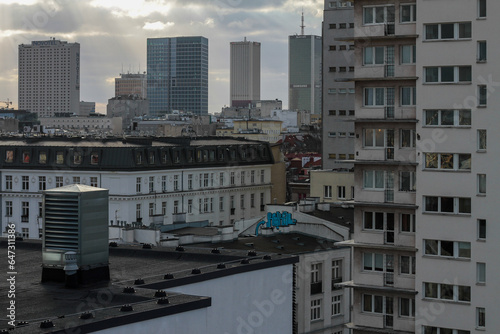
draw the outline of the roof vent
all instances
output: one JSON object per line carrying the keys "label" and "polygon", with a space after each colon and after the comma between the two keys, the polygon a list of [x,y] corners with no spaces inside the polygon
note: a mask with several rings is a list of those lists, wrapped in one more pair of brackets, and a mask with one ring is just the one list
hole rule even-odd
{"label": "roof vent", "polygon": [[217,265],[217,269],[225,269],[226,267],[227,266],[223,263],[221,263]]}
{"label": "roof vent", "polygon": [[185,250],[183,246],[177,246],[175,250],[180,252],[184,252]]}
{"label": "roof vent", "polygon": [[199,268],[196,268],[192,269],[191,275],[192,274],[201,274],[201,270]]}
{"label": "roof vent", "polygon": [[211,253],[216,254],[220,254],[220,250],[217,248],[215,248],[211,250]]}
{"label": "roof vent", "polygon": [[134,293],[136,292],[134,288],[129,286],[125,287],[124,287],[122,291],[124,293]]}
{"label": "roof vent", "polygon": [[265,260],[271,260],[271,256],[270,255],[266,255],[262,258]]}
{"label": "roof vent", "polygon": [[118,246],[117,242],[110,242],[109,245],[109,247],[118,247]]}
{"label": "roof vent", "polygon": [[164,297],[163,297],[159,299],[158,298],[157,304],[162,305],[169,304],[169,302],[168,298]]}
{"label": "roof vent", "polygon": [[155,293],[154,297],[158,297],[156,298],[162,297],[166,297],[166,292],[162,290],[157,290]]}
{"label": "roof vent", "polygon": [[242,259],[240,263],[243,264],[248,264],[251,262],[247,259],[243,259],[243,261]]}
{"label": "roof vent", "polygon": [[126,305],[122,305],[120,309],[120,312],[128,312],[133,311],[133,307],[129,304],[124,304]]}
{"label": "roof vent", "polygon": [[85,320],[94,318],[94,317],[93,313],[89,312],[85,312],[80,315],[80,319]]}
{"label": "roof vent", "polygon": [[143,244],[142,248],[145,249],[152,249],[152,245],[148,243],[144,243],[146,244]]}
{"label": "roof vent", "polygon": [[255,251],[250,251],[246,254],[249,256],[250,256],[254,257],[258,255],[257,254]]}
{"label": "roof vent", "polygon": [[138,278],[140,279],[137,279],[134,281],[134,285],[140,285],[145,284],[145,282],[142,278]]}
{"label": "roof vent", "polygon": [[54,327],[54,325],[52,321],[50,320],[45,320],[40,323],[40,328],[45,329]]}
{"label": "roof vent", "polygon": [[164,279],[173,279],[174,277],[174,275],[170,273],[164,275]]}

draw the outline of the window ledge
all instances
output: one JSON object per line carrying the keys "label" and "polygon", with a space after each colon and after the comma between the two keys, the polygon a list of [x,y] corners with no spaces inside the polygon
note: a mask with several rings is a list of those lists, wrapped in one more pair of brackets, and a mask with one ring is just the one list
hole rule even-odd
{"label": "window ledge", "polygon": [[471,303],[472,302],[460,301],[450,300],[435,298],[431,298],[423,297],[422,300],[430,302],[440,302],[453,304],[470,305]]}
{"label": "window ledge", "polygon": [[488,106],[486,105],[477,105],[476,108],[485,108]]}
{"label": "window ledge", "polygon": [[480,64],[481,63],[487,63],[487,60],[477,60],[476,63]]}
{"label": "window ledge", "polygon": [[486,241],[486,239],[476,239],[477,242],[481,242],[485,243]]}
{"label": "window ledge", "polygon": [[480,194],[476,194],[477,197],[486,197],[486,194],[478,193]]}
{"label": "window ledge", "polygon": [[423,254],[422,257],[425,258],[432,259],[445,260],[449,260],[467,262],[471,262],[471,259],[465,258],[445,257],[447,256],[431,255]]}
{"label": "window ledge", "polygon": [[476,20],[485,20],[488,18],[486,17],[477,17]]}
{"label": "window ledge", "polygon": [[476,286],[486,286],[486,283],[484,282],[478,282],[477,281]]}
{"label": "window ledge", "polygon": [[470,217],[471,215],[471,213],[454,213],[436,212],[425,212],[425,211],[421,213],[423,214],[430,215],[434,215],[451,216],[457,216]]}
{"label": "window ledge", "polygon": [[476,153],[485,153],[488,151],[484,150],[477,150]]}
{"label": "window ledge", "polygon": [[474,328],[478,331],[486,331],[486,328],[484,327],[476,327]]}

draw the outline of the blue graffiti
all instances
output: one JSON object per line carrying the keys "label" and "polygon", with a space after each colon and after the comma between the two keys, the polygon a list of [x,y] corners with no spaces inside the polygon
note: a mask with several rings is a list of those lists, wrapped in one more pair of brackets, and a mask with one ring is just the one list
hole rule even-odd
{"label": "blue graffiti", "polygon": [[289,213],[285,211],[281,213],[279,211],[274,213],[268,212],[267,215],[267,223],[264,219],[258,223],[256,227],[256,231],[255,235],[258,235],[259,228],[264,225],[269,228],[274,227],[278,229],[280,228],[278,227],[285,227],[291,225],[295,225],[296,223],[296,219],[292,219],[292,215]]}

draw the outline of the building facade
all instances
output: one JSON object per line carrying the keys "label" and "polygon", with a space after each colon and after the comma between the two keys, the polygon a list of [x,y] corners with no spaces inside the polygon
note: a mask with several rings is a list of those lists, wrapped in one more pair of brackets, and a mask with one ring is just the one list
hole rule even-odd
{"label": "building facade", "polygon": [[122,96],[127,96],[132,95],[142,99],[147,99],[147,77],[145,73],[122,73],[119,78],[115,78],[115,97]]}
{"label": "building facade", "polygon": [[289,110],[305,110],[317,114],[321,114],[321,80],[322,42],[321,36],[309,35],[293,35],[289,37],[289,96]]}
{"label": "building facade", "polygon": [[90,102],[80,101],[79,107],[79,111],[78,115],[83,116],[88,116],[92,114],[95,114],[96,110],[96,103],[94,102]]}
{"label": "building facade", "polygon": [[230,42],[230,103],[232,107],[244,107],[253,101],[260,100],[260,80],[261,62],[260,58],[261,52],[261,44],[257,42],[246,41],[246,36],[243,42]]}
{"label": "building facade", "polygon": [[19,45],[18,74],[18,79],[19,108],[37,113],[39,117],[51,117],[57,112],[69,112],[78,114],[80,106],[80,44],[52,39],[43,41],[33,41],[30,45],[24,44]]}
{"label": "building facade", "polygon": [[338,40],[338,38],[349,38],[354,36],[354,18],[353,1],[325,1],[323,24],[323,50],[322,73],[323,80],[322,87],[323,91],[322,144],[323,169],[346,168],[352,168],[353,165],[340,160],[354,160],[354,143],[355,139],[354,122],[355,110],[354,106],[355,94],[355,86],[353,81],[354,73],[354,44],[352,40]]}
{"label": "building facade", "polygon": [[122,117],[106,117],[103,115],[95,114],[91,116],[83,116],[59,117],[59,116],[47,118],[41,118],[40,123],[44,128],[49,129],[49,128],[66,130],[72,132],[78,132],[83,131],[87,133],[95,133],[115,135],[122,134],[123,131],[122,126]]}
{"label": "building facade", "polygon": [[2,191],[1,219],[3,232],[8,223],[16,223],[16,233],[27,238],[39,238],[42,220],[42,191],[70,184],[82,184],[109,189],[110,200],[109,209],[110,225],[126,226],[130,224],[149,226],[160,218],[159,224],[172,224],[177,214],[185,213],[187,222],[196,221],[208,221],[210,225],[230,225],[234,220],[260,216],[266,204],[271,201],[273,187],[271,177],[274,161],[273,154],[268,144],[234,139],[201,138],[194,140],[187,138],[157,139],[128,139],[89,140],[78,138],[37,138],[29,140],[11,138],[1,142],[0,153],[4,158],[1,163]]}
{"label": "building facade", "polygon": [[151,116],[158,116],[178,110],[201,115],[208,113],[208,39],[200,36],[193,37],[147,38],[147,93],[150,103],[149,108]]}

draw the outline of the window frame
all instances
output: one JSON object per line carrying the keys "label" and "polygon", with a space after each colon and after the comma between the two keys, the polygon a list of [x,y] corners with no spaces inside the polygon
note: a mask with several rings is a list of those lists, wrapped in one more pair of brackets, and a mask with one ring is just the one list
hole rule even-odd
{"label": "window frame", "polygon": [[[363,170],[363,189],[368,190],[374,190],[381,191],[385,190],[385,188],[386,174],[384,170]],[[367,178],[367,176],[369,172],[373,172],[371,185],[368,185]],[[380,188],[380,183],[378,183],[376,178],[380,178],[380,175],[382,175],[382,185]],[[380,182],[380,179],[377,180]]]}
{"label": "window frame", "polygon": [[[423,282],[422,298],[425,299],[439,300],[451,302],[462,303],[471,303],[471,286],[460,285],[452,284],[441,283],[427,282]],[[428,291],[426,287],[431,284],[436,286],[436,290],[437,296],[435,297],[426,295]],[[452,287],[452,299],[447,298],[443,298],[443,287]],[[460,292],[460,288],[468,288],[468,296],[469,296],[468,300],[461,300],[460,297],[461,293]]]}
{"label": "window frame", "polygon": [[[423,66],[423,84],[468,84],[472,83],[472,66],[468,65],[453,65],[449,66]],[[443,81],[443,70],[448,68],[453,68],[453,80],[449,81]],[[468,76],[468,80],[464,80],[460,78],[460,69],[470,69],[470,79]],[[436,80],[429,80],[429,76],[434,76],[428,74],[428,71],[437,69],[437,75]]]}
{"label": "window frame", "polygon": [[[445,41],[452,40],[450,41],[456,40],[454,41],[463,40],[468,40],[472,39],[472,21],[464,21],[462,22],[448,22],[434,23],[424,24],[423,31],[423,41]],[[450,25],[453,24],[453,36],[449,38],[448,37],[444,38],[442,37],[443,33],[443,25]],[[469,31],[470,35],[465,37],[460,37],[461,32],[460,25],[467,24],[471,27]],[[437,26],[437,38],[429,38],[427,28],[432,26]]]}
{"label": "window frame", "polygon": [[[427,239],[423,239],[423,256],[428,257],[436,257],[452,259],[466,259],[471,260],[471,243],[469,242],[454,241],[446,240]],[[442,242],[453,243],[453,255],[442,255],[442,246],[443,248]],[[429,241],[436,242],[436,254],[428,253],[428,250],[427,246]],[[461,248],[465,250],[469,250],[468,256],[460,256],[461,244],[467,244],[470,246],[467,248]]]}
{"label": "window frame", "polygon": [[[400,23],[403,24],[415,23],[416,21],[416,4],[414,3],[408,3],[404,4],[400,4]],[[403,20],[403,7],[410,7],[410,20],[406,21],[407,20]]]}
{"label": "window frame", "polygon": [[[400,106],[403,107],[414,106],[417,104],[416,97],[417,97],[416,90],[416,86],[401,86],[400,89]],[[405,99],[409,99],[409,103],[406,103]],[[409,94],[408,95],[408,96],[405,95]]]}
{"label": "window frame", "polygon": [[[487,41],[485,40],[480,40],[478,41],[477,42],[477,57],[476,61],[480,63],[486,62],[487,60]],[[484,51],[482,47],[482,46],[484,46]]]}
{"label": "window frame", "polygon": [[[412,65],[416,64],[416,46],[415,44],[412,44],[408,45],[401,45],[400,48],[400,65]],[[405,62],[403,57],[404,53],[404,49],[406,48],[409,47],[411,48],[410,57],[410,62]]]}
{"label": "window frame", "polygon": [[[424,113],[423,118],[425,124],[421,125],[424,127],[447,127],[470,128],[472,125],[472,109],[424,109],[423,112]],[[453,124],[443,124],[443,120],[445,120],[443,113],[447,112],[453,112]],[[469,119],[469,124],[460,124],[463,118],[465,120]],[[432,123],[435,118],[437,124],[429,124],[429,120]],[[434,112],[434,115],[430,114]]]}
{"label": "window frame", "polygon": [[[386,47],[384,46],[369,46],[363,48],[363,66],[374,66],[383,65],[385,64],[386,54]],[[367,61],[368,51],[369,50],[371,50],[370,61]],[[378,51],[379,53],[381,49],[382,53],[381,58],[381,63],[380,61]]]}
{"label": "window frame", "polygon": [[[445,152],[435,153],[436,152],[428,153],[424,152],[423,154],[424,162],[422,170],[427,171],[441,171],[452,172],[461,171],[470,172],[472,169],[472,155],[467,153],[443,153]],[[449,161],[450,155],[452,160],[451,163],[451,168],[443,167],[444,166],[450,166]],[[461,162],[466,166],[462,168],[460,158],[465,159]],[[469,164],[467,166],[467,160],[469,160]]]}
{"label": "window frame", "polygon": [[[376,25],[383,24],[394,23],[395,19],[395,6],[393,5],[389,5],[383,4],[385,5],[367,6],[363,6],[362,13],[362,24],[363,26],[370,25]],[[383,21],[381,22],[377,22],[377,15],[376,8],[381,8],[379,7],[383,7]],[[388,10],[389,6],[393,8],[393,21],[388,21],[389,15]],[[367,22],[366,10],[369,10],[367,9],[371,9],[372,13],[371,14],[372,18],[371,22]]]}

